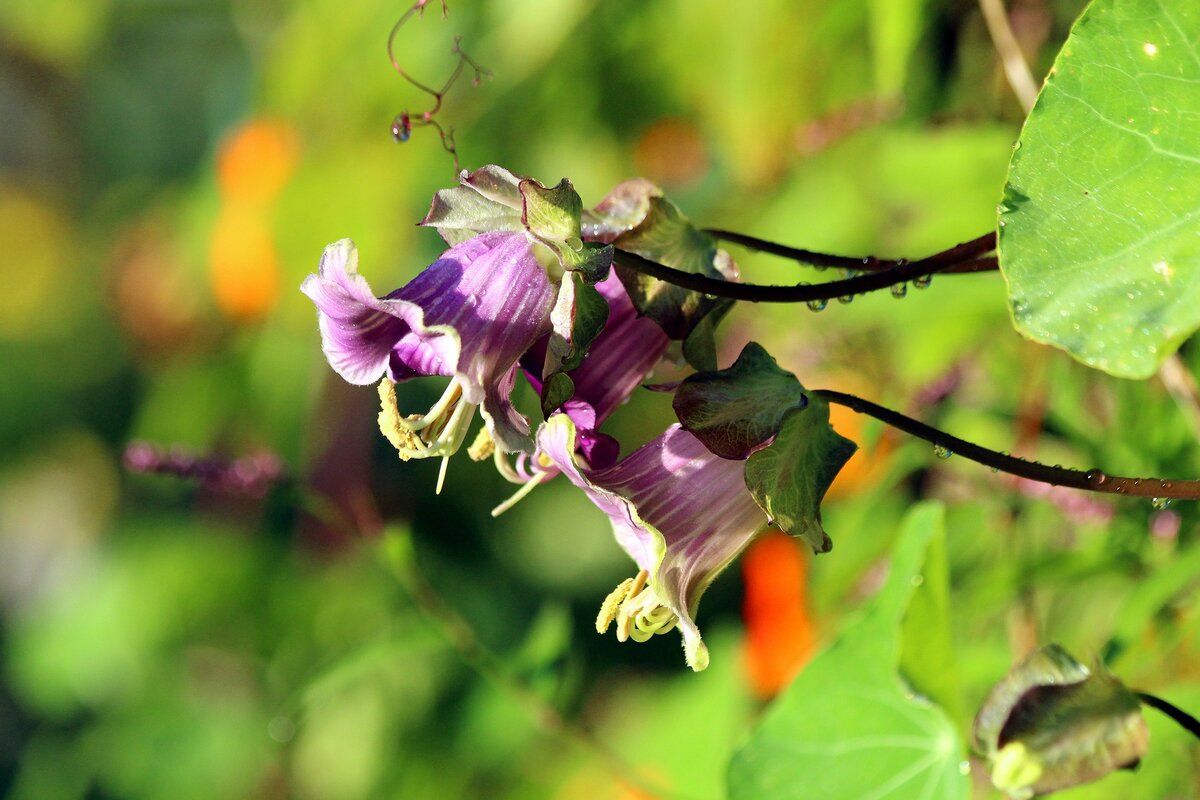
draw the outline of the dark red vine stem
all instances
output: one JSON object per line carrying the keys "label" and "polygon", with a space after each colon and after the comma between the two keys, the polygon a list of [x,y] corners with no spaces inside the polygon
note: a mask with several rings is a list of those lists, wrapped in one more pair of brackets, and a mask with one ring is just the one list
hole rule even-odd
{"label": "dark red vine stem", "polygon": [[856,396],[832,390],[819,389],[810,391],[812,395],[870,416],[907,433],[937,445],[954,454],[1006,473],[1038,482],[1097,492],[1142,497],[1194,500],[1200,499],[1200,480],[1186,480],[1111,476],[1098,469],[1082,471],[1028,461],[989,449],[956,437],[892,410]]}
{"label": "dark red vine stem", "polygon": [[1151,694],[1143,692],[1135,692],[1136,696],[1144,704],[1154,708],[1167,716],[1196,738],[1200,739],[1200,720],[1165,700]]}
{"label": "dark red vine stem", "polygon": [[788,303],[826,300],[878,290],[969,263],[980,269],[991,269],[983,264],[992,260],[983,257],[995,247],[995,235],[990,233],[936,254],[865,275],[817,284],[781,285],[764,285],[732,282],[672,268],[627,251],[616,249],[614,259],[618,265],[680,287],[710,295],[754,302],[775,302]]}
{"label": "dark red vine stem", "polygon": [[[868,272],[874,272],[895,269],[907,263],[905,259],[885,259],[872,256],[856,257],[823,253],[789,246],[740,233],[718,229],[704,229],[705,233],[719,240],[733,243],[757,251],[820,268],[842,268]],[[956,274],[994,270],[999,267],[994,257],[961,262],[938,270],[942,274]],[[974,241],[986,246],[980,253],[995,249],[995,233],[989,233]]]}

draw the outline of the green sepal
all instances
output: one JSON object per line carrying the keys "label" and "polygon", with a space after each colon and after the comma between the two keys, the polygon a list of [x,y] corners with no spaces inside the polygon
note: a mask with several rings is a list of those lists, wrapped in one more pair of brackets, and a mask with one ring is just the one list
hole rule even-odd
{"label": "green sepal", "polygon": [[546,419],[574,396],[575,386],[573,380],[564,372],[556,372],[551,374],[543,381],[540,403],[543,419]]}
{"label": "green sepal", "polygon": [[529,232],[548,242],[566,244],[570,250],[577,250],[582,244],[580,237],[580,223],[582,211],[582,200],[568,179],[564,178],[555,186],[548,189],[530,178],[520,181],[519,188],[523,201],[521,221]]}
{"label": "green sepal", "polygon": [[754,450],[778,435],[786,412],[806,407],[808,399],[795,375],[780,368],[774,358],[759,344],[750,341],[730,368],[723,370],[698,373],[685,379],[678,388],[673,399],[673,408],[683,427],[702,441],[711,452],[723,458],[739,460],[748,458]]}
{"label": "green sepal", "polygon": [[612,242],[621,235],[630,231],[643,222],[650,211],[650,202],[652,198],[664,196],[662,189],[643,177],[624,181],[613,188],[595,208],[583,211],[581,222],[582,235],[589,241]]}
{"label": "green sepal", "polygon": [[436,228],[448,245],[453,246],[485,232],[501,230],[518,231],[523,229],[521,215],[522,197],[518,187],[520,180],[508,170],[495,165],[488,165],[470,173],[462,172],[459,186],[440,190],[435,193],[428,213],[418,225]]}
{"label": "green sepal", "polygon": [[562,369],[570,370],[580,367],[591,345],[602,332],[610,314],[609,304],[599,290],[580,273],[573,273],[571,278],[575,286],[575,304],[572,322],[570,348],[562,362]]}
{"label": "green sepal", "polygon": [[716,328],[737,302],[731,298],[719,298],[682,342],[682,354],[687,363],[698,371],[712,371],[718,368],[716,341]]}
{"label": "green sepal", "polygon": [[756,501],[778,527],[791,535],[803,537],[817,555],[832,549],[832,542],[821,524],[820,503],[837,474],[857,449],[857,445],[836,433],[830,425],[827,401],[810,395],[808,406],[786,412],[779,434],[771,445],[752,454],[747,461],[745,473],[746,483]]}
{"label": "green sepal", "polygon": [[[615,247],[679,270],[725,280],[736,280],[737,268],[729,254],[717,247],[714,239],[693,226],[674,204],[660,196],[640,195],[635,203],[630,202],[631,218],[645,208],[642,219],[630,229],[616,235],[612,240]],[[619,276],[637,310],[657,322],[672,339],[685,340],[695,327],[722,302],[720,298],[714,298],[661,281],[622,266],[619,252],[614,254]]]}
{"label": "green sepal", "polygon": [[[573,272],[560,285],[558,299],[551,315],[552,325],[543,372],[542,408],[546,416],[572,397],[574,383],[565,384],[557,377],[580,366],[587,354],[589,348],[603,330],[610,313],[609,305],[596,287],[587,281],[583,273]],[[559,397],[564,390],[568,392],[565,396]]]}
{"label": "green sepal", "polygon": [[561,264],[565,270],[581,274],[590,285],[606,279],[613,262],[614,247],[592,242],[581,244],[578,250],[564,244],[553,246]]}
{"label": "green sepal", "polygon": [[1116,769],[1135,767],[1148,747],[1148,729],[1142,716],[1139,698],[1098,663],[1090,670],[1055,643],[1039,649],[1014,668],[990,692],[976,718],[974,728],[975,743],[989,761],[993,783],[1014,798],[1025,798],[1094,781]]}

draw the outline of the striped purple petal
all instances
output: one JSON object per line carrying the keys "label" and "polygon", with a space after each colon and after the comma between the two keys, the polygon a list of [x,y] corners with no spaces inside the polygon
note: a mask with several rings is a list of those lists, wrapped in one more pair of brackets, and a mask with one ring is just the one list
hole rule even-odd
{"label": "striped purple petal", "polygon": [[318,275],[309,275],[300,288],[317,304],[324,351],[333,369],[353,384],[370,384],[386,374],[396,382],[427,375],[453,376],[460,384],[465,402],[480,405],[497,444],[507,451],[529,448],[529,424],[512,406],[509,397],[514,384],[516,363],[522,353],[548,331],[556,291],[534,253],[535,242],[525,231],[484,233],[451,248],[407,285],[379,300],[358,272],[355,246],[346,239],[327,248]]}

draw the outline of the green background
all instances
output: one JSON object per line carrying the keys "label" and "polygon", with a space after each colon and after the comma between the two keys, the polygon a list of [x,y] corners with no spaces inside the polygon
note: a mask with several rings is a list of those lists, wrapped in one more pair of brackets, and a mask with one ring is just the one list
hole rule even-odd
{"label": "green background", "polygon": [[[351,236],[378,294],[403,284],[439,254],[437,234],[416,227],[435,189],[453,184],[453,163],[428,128],[398,146],[387,131],[396,112],[428,103],[390,70],[383,44],[403,5],[299,0],[9,0],[0,7],[0,270],[0,794],[16,798],[548,798],[723,797],[732,753],[747,742],[764,708],[746,676],[742,570],[735,565],[710,588],[698,613],[713,665],[698,676],[685,668],[674,633],[635,647],[591,632],[599,602],[633,567],[583,496],[556,480],[494,522],[487,513],[511,491],[489,465],[455,459],[442,497],[432,495],[436,464],[399,464],[375,429],[375,390],[345,386],[322,360],[312,304],[296,290],[328,242]],[[494,75],[479,86],[456,85],[439,119],[454,127],[464,167],[494,162],[549,183],[569,176],[589,206],[620,180],[640,174],[659,182],[694,221],[829,252],[916,258],[991,229],[1023,113],[1011,95],[976,4],[962,0],[765,0],[759,3],[512,0],[432,6],[399,33],[401,63],[432,84],[451,70],[451,36]],[[854,478],[823,507],[834,550],[811,563],[806,601],[821,644],[851,630],[884,580],[905,511],[922,497],[945,501],[944,546],[936,562],[949,599],[913,601],[923,624],[900,623],[901,663],[909,684],[941,704],[960,737],[986,691],[1032,645],[1057,640],[1083,660],[1102,652],[1127,683],[1200,711],[1195,509],[1024,486],[847,416],[833,424],[862,447]],[[1013,332],[1000,275],[942,277],[898,301],[885,292],[813,313],[803,306],[736,308],[722,325],[722,367],[752,338],[806,385],[856,392],[983,444],[1052,463],[1129,475],[1198,475],[1197,421],[1155,379],[1134,383],[1096,373]],[[135,438],[236,455],[267,449],[280,455],[295,480],[258,500],[123,471],[121,452]],[[218,159],[232,136],[251,120],[274,120],[295,142],[294,166],[270,200],[237,204],[218,180]],[[1195,745],[1151,712],[1152,747],[1141,768],[1061,796],[1184,798],[1198,794]],[[214,234],[227,213],[266,236],[276,271],[251,263],[254,315],[236,314],[221,300]],[[1073,0],[1020,0],[1012,20],[1036,75],[1045,74],[1082,4]],[[671,421],[669,397],[641,391],[609,424],[628,451]],[[818,281],[824,274],[735,250],[745,280]],[[401,390],[403,408],[426,408],[442,387],[421,381]],[[977,797],[994,797],[977,762],[969,778]],[[449,606],[436,611],[418,576]],[[1193,369],[1200,355],[1185,343],[1182,358]]]}

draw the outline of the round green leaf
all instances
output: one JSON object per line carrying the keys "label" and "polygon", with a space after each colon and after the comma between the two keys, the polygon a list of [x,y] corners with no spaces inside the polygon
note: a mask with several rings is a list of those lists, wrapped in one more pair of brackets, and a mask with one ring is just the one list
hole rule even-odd
{"label": "round green leaf", "polygon": [[1184,339],[1200,328],[1200,3],[1192,0],[1095,0],[1079,19],[1061,51],[1023,131],[1012,159],[999,222],[999,253],[1016,329],[1030,338],[1062,348],[1084,363],[1120,377],[1147,378]]}
{"label": "round green leaf", "polygon": [[901,618],[908,604],[930,540],[943,529],[943,510],[938,504],[924,503],[910,511],[893,554],[888,579],[864,617],[810,663],[768,711],[744,747],[735,753],[727,776],[730,800],[910,800],[967,800],[971,791],[964,765],[964,747],[957,730],[941,708],[907,690],[897,673]]}

